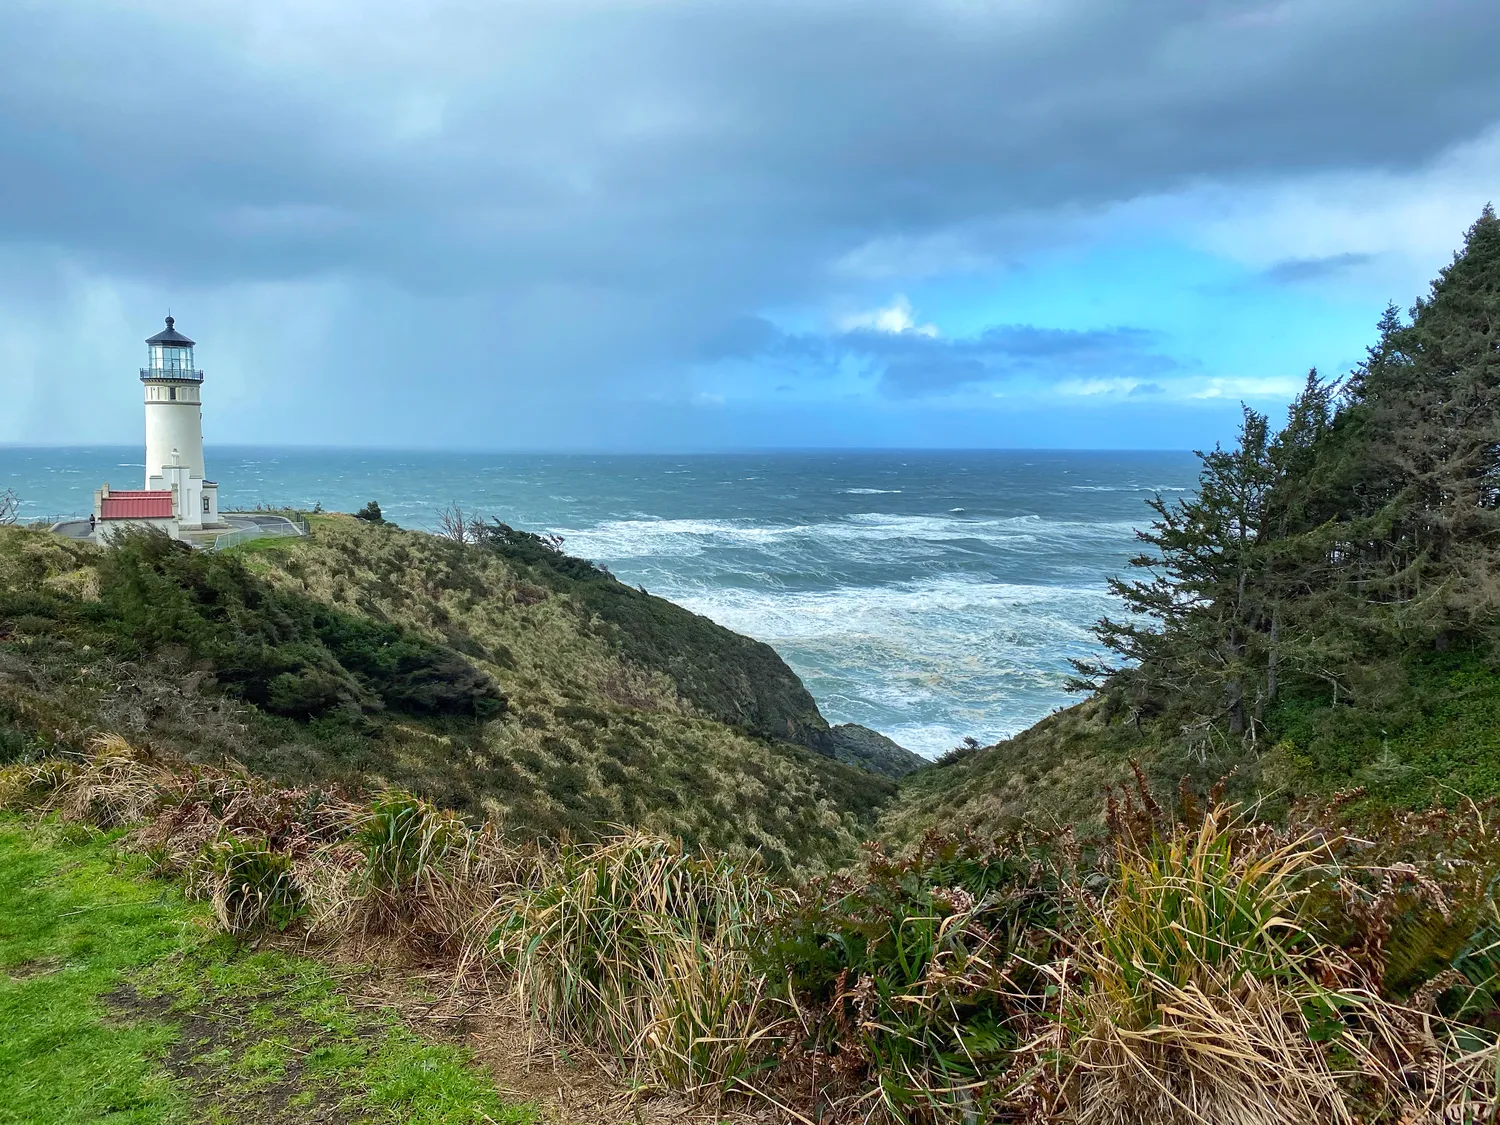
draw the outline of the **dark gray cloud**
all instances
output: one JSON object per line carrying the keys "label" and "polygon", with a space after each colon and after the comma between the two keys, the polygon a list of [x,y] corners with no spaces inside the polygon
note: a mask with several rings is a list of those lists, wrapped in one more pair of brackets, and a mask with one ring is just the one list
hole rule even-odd
{"label": "dark gray cloud", "polygon": [[[320,374],[326,388],[367,384],[369,371],[442,362],[475,409],[650,390],[671,397],[686,366],[763,352],[775,337],[757,314],[822,295],[834,263],[878,245],[938,239],[958,253],[1004,257],[1025,225],[1199,182],[1258,180],[1321,170],[1411,168],[1500,119],[1500,74],[1493,64],[1500,6],[1455,0],[1168,0],[1138,5],[1095,0],[1006,5],[947,0],[837,0],[617,3],[571,0],[506,3],[270,0],[255,4],[54,2],[0,5],[0,41],[14,45],[0,71],[0,248],[23,249],[153,292],[205,293],[233,285],[338,285],[343,296],[325,311],[345,338]],[[1063,365],[1051,341],[1018,337],[977,350],[882,352],[887,391],[902,394],[967,384],[977,372]]]}
{"label": "dark gray cloud", "polygon": [[924,358],[897,359],[889,363],[880,377],[879,388],[887,396],[897,398],[913,398],[950,391],[964,386],[991,381],[996,377],[994,372],[981,360],[954,355],[939,355]]}
{"label": "dark gray cloud", "polygon": [[1290,284],[1318,280],[1356,268],[1373,260],[1373,255],[1362,253],[1344,253],[1322,257],[1287,259],[1276,263],[1264,271],[1262,276],[1267,280],[1277,284]]}
{"label": "dark gray cloud", "polygon": [[[1500,34],[1500,10],[1489,5],[1315,0],[1238,3],[1173,0],[1141,6],[1082,0],[1042,8],[945,2],[664,3],[625,6],[576,0],[504,5],[398,5],[270,4],[263,23],[229,8],[109,5],[66,0],[0,10],[0,40],[19,45],[0,78],[0,140],[11,174],[0,179],[0,231],[6,238],[43,239],[109,258],[115,268],[165,275],[376,271],[420,287],[543,283],[688,289],[723,286],[723,276],[683,276],[689,266],[773,276],[804,271],[825,254],[891,230],[913,236],[1013,210],[1123,199],[1205,177],[1415,163],[1500,117],[1500,87],[1487,46]],[[304,43],[255,43],[250,28]]]}
{"label": "dark gray cloud", "polygon": [[1121,328],[1084,331],[1041,328],[1029,325],[992,326],[974,338],[949,340],[908,332],[897,334],[857,333],[839,340],[852,350],[882,360],[885,364],[877,386],[889,397],[912,398],[943,393],[970,384],[1001,382],[1026,377],[1046,382],[1087,378],[1131,379],[1177,371],[1181,362],[1161,352],[1154,334],[1141,329]]}
{"label": "dark gray cloud", "polygon": [[1129,327],[1088,330],[1053,329],[1029,325],[994,325],[973,336],[948,338],[914,329],[896,332],[861,329],[838,333],[778,335],[762,354],[808,374],[826,376],[850,363],[876,374],[876,388],[886,397],[907,399],[939,396],[966,386],[1026,378],[1047,384],[1069,379],[1140,379],[1181,370],[1184,363],[1163,351],[1156,332]]}

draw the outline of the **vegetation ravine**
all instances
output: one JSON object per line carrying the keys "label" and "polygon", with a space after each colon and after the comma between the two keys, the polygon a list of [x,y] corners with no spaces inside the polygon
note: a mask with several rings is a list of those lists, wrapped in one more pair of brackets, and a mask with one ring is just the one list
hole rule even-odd
{"label": "vegetation ravine", "polygon": [[1356,806],[1374,820],[1387,808],[1411,809],[1500,794],[1500,222],[1488,207],[1467,233],[1463,247],[1406,317],[1388,308],[1365,361],[1341,380],[1309,376],[1280,430],[1248,409],[1237,446],[1204,452],[1197,495],[1172,503],[1157,496],[1131,574],[1111,582],[1126,613],[1098,623],[1110,660],[1078,663],[1077,685],[1093,697],[990,750],[953,756],[943,768],[916,775],[881,827],[886,837],[910,841],[932,827],[992,832],[1024,816],[1097,827],[1098,794],[1126,780],[1133,760],[1163,789],[1187,776],[1200,793],[1225,776],[1231,792],[1275,818],[1293,797],[1361,788]]}

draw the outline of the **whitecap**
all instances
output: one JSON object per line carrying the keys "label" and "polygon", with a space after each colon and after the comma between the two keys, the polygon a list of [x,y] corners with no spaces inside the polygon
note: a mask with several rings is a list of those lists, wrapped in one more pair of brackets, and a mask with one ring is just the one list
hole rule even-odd
{"label": "whitecap", "polygon": [[730,628],[770,643],[797,671],[832,720],[866,722],[920,753],[939,754],[969,735],[987,743],[1015,732],[1064,701],[1069,657],[1093,655],[1099,649],[1088,623],[1119,609],[1102,585],[1046,586],[946,575],[932,579],[877,587],[848,586],[816,591],[716,586],[708,582],[682,583],[656,591]]}
{"label": "whitecap", "polygon": [[957,518],[962,512],[950,512],[940,516],[873,513],[854,513],[840,520],[813,524],[769,525],[748,520],[640,518],[605,521],[589,527],[559,527],[555,530],[566,538],[572,551],[599,561],[694,557],[709,550],[743,548],[771,551],[793,548],[859,550],[868,545],[923,547],[927,545],[973,541],[999,546],[1043,543],[1076,548],[1082,545],[1101,547],[1131,539],[1138,521],[1068,521],[1047,519],[1036,514],[985,519]]}

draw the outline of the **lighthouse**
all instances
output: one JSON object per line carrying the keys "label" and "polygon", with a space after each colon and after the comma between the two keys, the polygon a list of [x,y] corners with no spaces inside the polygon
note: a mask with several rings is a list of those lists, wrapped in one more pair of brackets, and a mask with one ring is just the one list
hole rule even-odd
{"label": "lighthouse", "polygon": [[167,316],[164,330],[146,339],[148,366],[140,369],[145,409],[145,458],[144,489],[137,491],[112,491],[107,484],[96,493],[94,514],[99,538],[105,541],[128,524],[156,526],[173,536],[227,526],[219,520],[216,482],[206,479],[202,437],[201,389],[205,374],[194,366],[194,341],[175,329],[174,317]]}

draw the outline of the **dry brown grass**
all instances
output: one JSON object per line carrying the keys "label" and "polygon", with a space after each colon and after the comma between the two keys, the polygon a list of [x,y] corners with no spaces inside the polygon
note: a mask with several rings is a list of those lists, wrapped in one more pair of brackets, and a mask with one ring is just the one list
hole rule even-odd
{"label": "dry brown grass", "polygon": [[1080,1125],[1118,1125],[1146,1121],[1170,1125],[1278,1125],[1289,1120],[1353,1125],[1371,1114],[1403,1123],[1475,1120],[1474,1107],[1494,1107],[1497,1048],[1492,1042],[1466,1052],[1459,1025],[1387,1000],[1352,958],[1320,937],[1304,909],[1314,890],[1338,875],[1330,842],[1317,834],[1284,835],[1244,821],[1232,806],[1211,808],[1198,825],[1139,843],[1122,840],[1112,883],[1101,900],[1085,902],[1083,929],[1067,968],[1053,967],[1059,990],[1057,1028],[1033,1046],[1058,1052],[1058,1110]]}
{"label": "dry brown grass", "polygon": [[50,784],[51,788],[39,805],[43,812],[54,812],[67,819],[89,823],[105,829],[137,824],[156,808],[169,778],[168,772],[147,754],[138,751],[115,734],[96,738],[90,755],[74,761],[47,759],[29,766],[31,786],[41,791]]}
{"label": "dry brown grass", "polygon": [[749,1073],[774,1047],[779,1021],[767,1001],[768,983],[751,968],[748,945],[780,897],[754,861],[694,855],[675,842],[633,833],[596,845],[566,848],[511,900],[495,902],[485,946],[470,953],[505,974],[530,1017],[534,1037],[603,1049],[634,1084],[719,1098],[746,1088]]}

